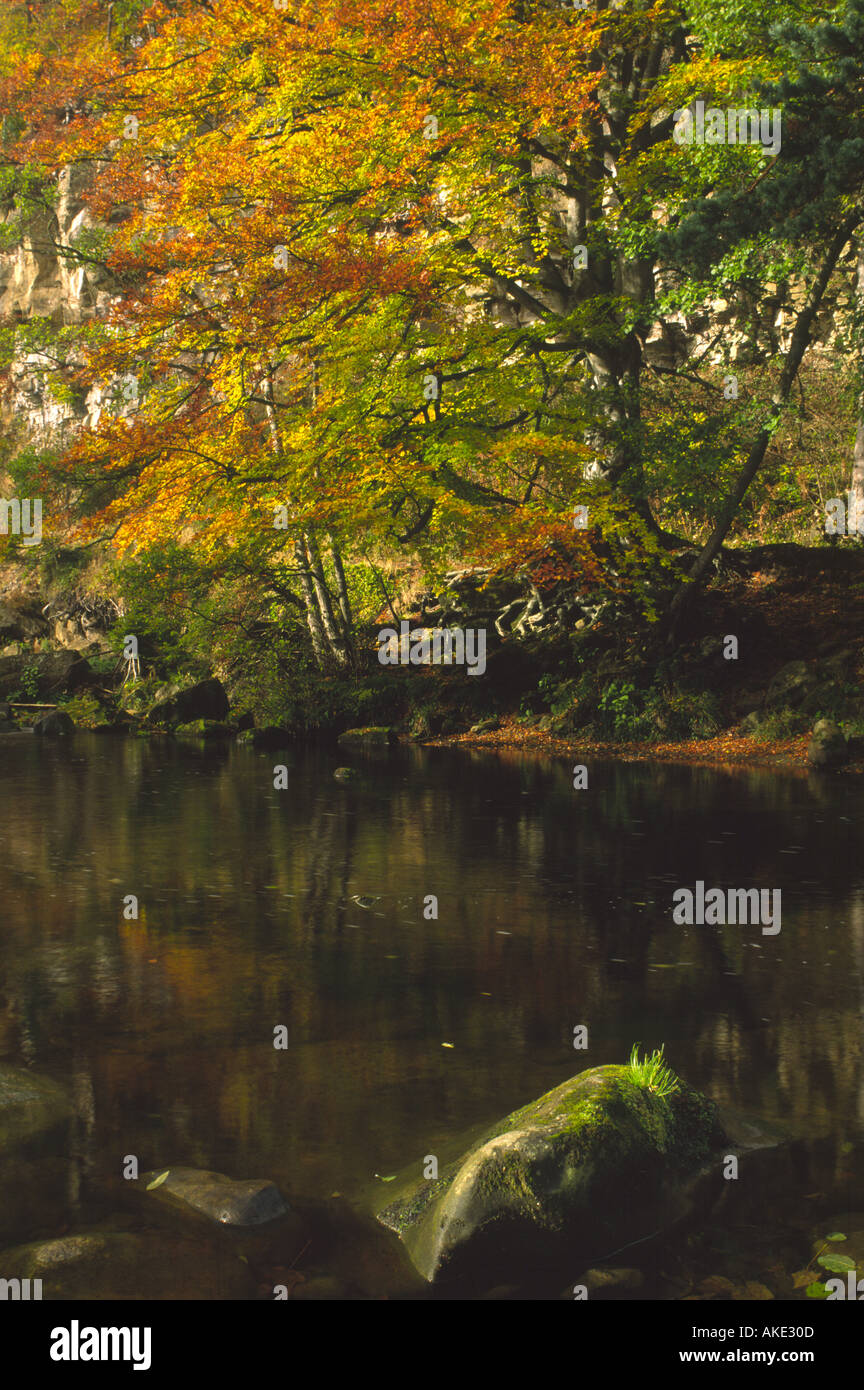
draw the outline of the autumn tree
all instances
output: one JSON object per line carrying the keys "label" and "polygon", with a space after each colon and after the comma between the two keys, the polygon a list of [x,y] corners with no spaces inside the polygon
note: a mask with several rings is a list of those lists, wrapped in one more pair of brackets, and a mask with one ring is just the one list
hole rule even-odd
{"label": "autumn tree", "polygon": [[[404,14],[386,0],[367,3],[243,0],[163,0],[153,5],[46,0],[13,33],[18,62],[3,69],[6,185],[21,210],[48,198],[61,170],[87,170],[93,225],[59,252],[79,262],[102,261],[115,288],[111,312],[89,324],[61,365],[68,389],[103,392],[98,416],[63,455],[62,476],[75,487],[75,519],[82,537],[108,536],[122,552],[186,536],[205,559],[233,549],[303,611],[319,666],[346,666],[354,650],[350,565],[377,546],[460,553],[477,542],[557,532],[587,496],[606,530],[621,530],[619,554],[649,553],[654,522],[643,474],[646,337],[663,312],[656,272],[686,255],[660,225],[676,229],[709,174],[725,207],[764,173],[764,151],[731,151],[717,174],[681,157],[672,140],[674,110],[710,77],[711,91],[734,97],[748,81],[776,70],[764,55],[704,56],[679,8],[665,3],[575,7],[485,0],[478,8],[433,3]],[[702,239],[712,269],[727,253],[721,236]]]}

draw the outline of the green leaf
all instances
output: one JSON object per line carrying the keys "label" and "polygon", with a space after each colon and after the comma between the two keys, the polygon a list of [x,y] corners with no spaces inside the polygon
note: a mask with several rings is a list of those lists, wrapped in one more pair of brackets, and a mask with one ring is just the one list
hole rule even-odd
{"label": "green leaf", "polygon": [[855,1262],[849,1257],[837,1254],[822,1255],[818,1257],[817,1263],[826,1269],[833,1273],[843,1273],[855,1269]]}
{"label": "green leaf", "polygon": [[830,1296],[825,1285],[817,1281],[807,1287],[806,1294],[807,1298],[822,1299],[826,1299]]}
{"label": "green leaf", "polygon": [[170,1170],[166,1170],[158,1176],[149,1184],[147,1186],[146,1190],[149,1191],[159,1187],[167,1178],[169,1176]]}
{"label": "green leaf", "polygon": [[847,1235],[837,1232],[829,1234],[824,1239],[831,1241],[846,1241]]}

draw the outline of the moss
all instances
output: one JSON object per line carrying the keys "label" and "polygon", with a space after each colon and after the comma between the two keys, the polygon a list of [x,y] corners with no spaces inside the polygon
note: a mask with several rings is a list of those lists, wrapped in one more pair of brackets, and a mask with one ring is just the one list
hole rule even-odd
{"label": "moss", "polygon": [[[723,1140],[713,1103],[681,1083],[679,1090],[663,1097],[633,1078],[628,1067],[610,1065],[583,1072],[535,1101],[511,1113],[477,1139],[460,1159],[448,1165],[438,1178],[413,1187],[379,1214],[379,1219],[405,1239],[419,1269],[429,1278],[447,1249],[464,1238],[463,1222],[478,1232],[484,1223],[512,1220],[537,1231],[559,1233],[572,1226],[575,1212],[582,1212],[580,1231],[602,1229],[612,1240],[621,1206],[621,1192],[638,1190],[640,1202],[649,1202],[690,1173]],[[459,1194],[449,1192],[456,1178],[480,1149],[484,1151]],[[487,1150],[487,1146],[506,1135],[513,1138]]]}

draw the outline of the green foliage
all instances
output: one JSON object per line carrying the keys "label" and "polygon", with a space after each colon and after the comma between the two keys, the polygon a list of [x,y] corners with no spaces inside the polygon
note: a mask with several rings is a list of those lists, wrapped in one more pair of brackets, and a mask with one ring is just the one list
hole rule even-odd
{"label": "green foliage", "polygon": [[629,681],[613,681],[606,686],[599,698],[597,722],[603,734],[614,736],[640,738],[647,730],[644,703],[644,695]]}
{"label": "green foliage", "polygon": [[103,707],[92,692],[86,690],[77,693],[61,701],[60,706],[70,717],[77,726],[92,728],[105,725],[109,722]]}
{"label": "green foliage", "polygon": [[855,1269],[855,1261],[848,1256],[832,1253],[830,1254],[820,1255],[816,1262],[831,1273],[845,1273]]}
{"label": "green foliage", "polygon": [[40,678],[40,672],[39,663],[31,662],[25,665],[21,672],[21,689],[27,700],[31,702],[35,701],[39,692]]}
{"label": "green foliage", "polygon": [[662,738],[677,739],[710,737],[720,729],[719,702],[713,693],[666,686],[639,688],[631,681],[615,680],[606,685],[599,697],[594,724],[600,737],[621,739],[642,740]]}
{"label": "green foliage", "polygon": [[[821,1266],[830,1273],[839,1275],[855,1269],[855,1262],[850,1257],[834,1252],[827,1252],[827,1244],[822,1246],[812,1262]],[[823,1300],[831,1297],[825,1284],[817,1280],[806,1286],[806,1297],[813,1299]],[[838,1232],[833,1232],[825,1237],[826,1242],[841,1242],[847,1239],[845,1234]]]}
{"label": "green foliage", "polygon": [[664,1053],[665,1045],[640,1059],[639,1054],[639,1044],[634,1044],[627,1068],[628,1077],[636,1084],[663,1098],[676,1093],[680,1088],[679,1080],[665,1062]]}
{"label": "green foliage", "polygon": [[714,0],[689,0],[687,7],[688,17],[696,36],[703,44],[707,53],[728,56],[732,54],[755,54],[770,49],[769,31],[771,26],[784,20],[832,19],[842,8],[842,4],[826,3],[822,0],[724,0],[720,5]]}

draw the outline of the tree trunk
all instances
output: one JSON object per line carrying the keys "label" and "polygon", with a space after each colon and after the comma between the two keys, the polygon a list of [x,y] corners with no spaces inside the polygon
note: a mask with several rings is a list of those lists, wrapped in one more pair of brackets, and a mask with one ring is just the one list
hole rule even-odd
{"label": "tree trunk", "polygon": [[293,552],[304,600],[307,621],[317,666],[323,671],[329,667],[329,648],[323,625],[310,570],[306,549],[301,539],[297,538],[294,543]]}
{"label": "tree trunk", "polygon": [[353,618],[345,573],[340,550],[336,538],[328,531],[327,536],[336,579],[336,589],[343,631],[349,649],[353,649]]}
{"label": "tree trunk", "polygon": [[[333,650],[328,639],[304,541],[299,535],[293,542],[293,554],[304,602],[306,617],[316,663],[321,671],[327,670]],[[268,366],[263,385],[263,394],[274,455],[280,464],[285,460],[276,412],[272,370]]]}
{"label": "tree trunk", "polygon": [[332,657],[339,665],[346,665],[349,659],[346,638],[335,612],[324,572],[320,551],[314,529],[310,528],[304,537],[310,561],[310,570],[323,627]]}

